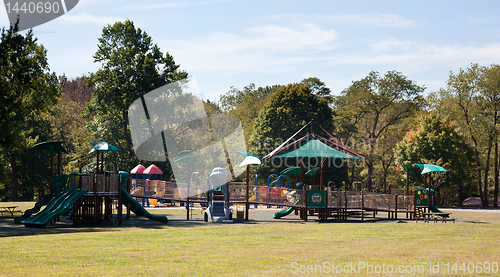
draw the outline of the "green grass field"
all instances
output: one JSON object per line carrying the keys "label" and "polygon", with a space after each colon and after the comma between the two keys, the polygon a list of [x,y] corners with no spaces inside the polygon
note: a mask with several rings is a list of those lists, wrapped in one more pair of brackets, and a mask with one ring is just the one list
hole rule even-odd
{"label": "green grass field", "polygon": [[[64,230],[49,234],[21,235],[13,234],[0,238],[0,275],[5,276],[204,276],[292,276],[309,271],[317,273],[313,276],[323,275],[328,276],[335,270],[349,271],[347,275],[368,276],[380,270],[376,276],[407,276],[409,271],[425,270],[414,276],[500,275],[498,267],[500,260],[500,212],[453,211],[453,216],[462,220],[456,223],[428,223],[409,221],[385,221],[381,223],[318,223],[313,221],[306,223],[235,224],[225,225],[209,224],[187,227],[175,227],[167,225],[157,225],[146,228],[137,227],[117,228],[87,228]],[[431,273],[431,267],[440,272]],[[398,274],[400,269],[404,270],[403,274]],[[467,264],[473,273],[468,272]],[[392,274],[387,273],[392,267]]]}

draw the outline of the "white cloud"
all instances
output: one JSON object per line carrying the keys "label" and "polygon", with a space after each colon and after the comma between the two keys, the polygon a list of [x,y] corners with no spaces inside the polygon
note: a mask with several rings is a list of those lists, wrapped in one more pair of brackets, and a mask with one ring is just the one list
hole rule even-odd
{"label": "white cloud", "polygon": [[358,63],[369,64],[403,64],[408,67],[417,68],[426,68],[445,65],[450,66],[475,62],[487,64],[500,60],[500,43],[488,44],[481,46],[455,45],[446,45],[432,44],[410,41],[399,41],[395,39],[390,39],[373,43],[371,46],[372,51],[361,53],[356,57],[349,57],[333,60],[332,63],[343,63],[354,64]]}
{"label": "white cloud", "polygon": [[415,21],[410,19],[406,19],[398,15],[387,14],[373,13],[374,14],[362,15],[351,15],[333,16],[328,18],[331,20],[340,23],[344,23],[350,25],[359,25],[373,27],[405,27],[403,28],[412,27],[417,27],[418,25]]}
{"label": "white cloud", "polygon": [[309,21],[313,20],[351,26],[376,27],[403,28],[411,28],[418,27],[421,25],[412,19],[407,19],[399,15],[375,13],[369,14],[361,14],[339,15],[310,14],[308,15],[301,14],[285,15],[277,15],[271,16],[271,18],[280,21],[292,22],[303,21]]}
{"label": "white cloud", "polygon": [[142,2],[141,1],[140,5],[136,5],[128,6],[127,9],[131,11],[146,10],[168,9],[169,8],[182,8],[193,7],[197,6],[214,4],[228,2],[233,0],[207,0],[205,1],[171,1],[167,2],[163,1],[157,1],[156,3],[152,4],[146,5]]}
{"label": "white cloud", "polygon": [[124,21],[124,19],[115,17],[103,16],[97,16],[91,15],[84,13],[77,14],[73,14],[70,12],[61,17],[61,19],[67,22],[78,23],[93,23],[97,24],[102,25],[112,24],[118,21]]}
{"label": "white cloud", "polygon": [[296,27],[285,27],[273,25],[264,25],[247,29],[241,34],[233,34],[221,32],[214,33],[208,36],[197,38],[191,41],[167,40],[161,41],[162,49],[167,49],[182,64],[184,69],[192,70],[231,71],[273,70],[269,66],[285,65],[313,59],[309,55],[333,49],[338,35],[334,30],[326,30],[312,24],[303,24]]}

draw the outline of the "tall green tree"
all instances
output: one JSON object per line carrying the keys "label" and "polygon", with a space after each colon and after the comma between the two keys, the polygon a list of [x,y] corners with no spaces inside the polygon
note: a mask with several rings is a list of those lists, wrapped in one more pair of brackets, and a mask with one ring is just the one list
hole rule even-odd
{"label": "tall green tree", "polygon": [[[454,122],[447,120],[436,114],[432,114],[427,116],[423,116],[420,121],[420,125],[414,130],[407,132],[405,137],[396,145],[395,155],[396,159],[395,163],[399,166],[403,163],[409,166],[413,166],[413,171],[418,174],[420,171],[414,164],[429,161],[436,162],[440,160],[448,171],[449,177],[443,185],[437,189],[439,191],[444,190],[448,191],[448,199],[442,199],[460,204],[464,197],[462,194],[465,183],[472,179],[472,172],[474,167],[473,148],[469,145],[464,137],[460,134],[458,129],[454,126]],[[412,176],[422,182],[420,174]]]}
{"label": "tall green tree", "polygon": [[[261,110],[258,117],[255,121],[253,131],[250,140],[251,151],[260,157],[262,157],[267,154],[280,144],[291,136],[312,119],[318,124],[327,130],[332,130],[332,112],[326,100],[312,93],[311,89],[308,85],[300,84],[291,84],[277,88],[279,89],[272,95]],[[272,170],[261,165],[261,171],[265,175],[280,169]]]}
{"label": "tall green tree", "polygon": [[253,131],[254,120],[258,117],[260,111],[271,95],[275,93],[277,89],[281,87],[280,85],[261,87],[257,87],[252,82],[250,85],[246,86],[241,90],[233,87],[226,93],[220,96],[220,100],[219,102],[222,110],[226,113],[237,116],[241,120],[246,142],[248,142]]}
{"label": "tall green tree", "polygon": [[[489,186],[491,159],[491,153],[496,147],[499,138],[500,112],[499,114],[500,104],[499,65],[481,66],[477,64],[472,64],[468,69],[461,69],[456,73],[451,72],[447,84],[447,88],[439,91],[437,98],[441,100],[440,103],[449,104],[449,109],[457,109],[458,120],[464,127],[474,149],[474,154],[476,162],[477,180],[479,189],[479,193],[483,206],[488,206]],[[495,150],[494,163],[495,168],[494,173],[498,174],[498,152]],[[498,177],[494,177],[496,188],[498,185]]]}
{"label": "tall green tree", "polygon": [[0,110],[0,147],[3,153],[9,157],[12,176],[11,180],[12,186],[12,200],[18,200],[18,163],[25,149],[33,144],[37,139],[36,130],[32,123],[37,120],[39,115],[48,109],[51,105],[55,104],[58,98],[58,88],[59,82],[57,76],[51,72],[48,66],[46,49],[38,43],[31,30],[25,35],[19,34],[18,29],[19,20],[7,30],[2,29],[0,41],[0,97],[1,101]]}
{"label": "tall green tree", "polygon": [[135,27],[133,21],[128,20],[103,27],[102,35],[99,39],[98,49],[94,55],[94,62],[102,64],[99,70],[88,77],[88,84],[97,88],[87,106],[86,115],[93,115],[94,119],[89,126],[94,133],[99,139],[104,140],[122,149],[122,152],[113,154],[118,162],[117,167],[127,168],[132,166],[136,159],[132,149],[128,118],[128,108],[134,101],[150,91],[169,83],[186,78],[188,76],[187,72],[179,70],[180,65],[176,64],[173,57],[168,53],[163,54],[157,45],[152,43],[152,39],[145,31]]}
{"label": "tall green tree", "polygon": [[61,98],[59,102],[51,108],[50,113],[47,117],[47,121],[50,122],[52,135],[55,139],[62,140],[69,153],[63,156],[62,164],[65,171],[70,172],[83,171],[84,168],[89,170],[95,168],[95,165],[91,165],[91,158],[96,157],[87,154],[91,146],[90,142],[95,141],[95,139],[86,126],[94,118],[82,118],[82,112],[84,107],[90,100],[96,87],[87,87],[87,77],[83,76],[70,80],[64,80],[61,89]]}
{"label": "tall green tree", "polygon": [[362,141],[364,145],[361,149],[360,153],[366,158],[367,174],[367,189],[372,191],[374,171],[377,160],[380,140],[385,134],[389,135],[393,132],[398,132],[398,130],[390,130],[403,120],[413,115],[422,108],[424,101],[422,94],[425,88],[416,84],[401,73],[396,71],[389,71],[383,76],[379,76],[378,72],[370,72],[368,76],[358,81],[353,81],[350,87],[342,91],[340,95],[334,99],[334,105],[335,121],[339,122],[336,133],[346,141],[354,139],[357,141]]}

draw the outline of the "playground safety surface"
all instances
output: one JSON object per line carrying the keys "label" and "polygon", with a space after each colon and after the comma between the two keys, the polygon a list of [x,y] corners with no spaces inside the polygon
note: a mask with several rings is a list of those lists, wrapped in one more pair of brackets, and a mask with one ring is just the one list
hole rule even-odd
{"label": "playground safety surface", "polygon": [[[169,214],[169,209],[166,207],[165,212],[169,219],[169,223],[165,224],[132,214],[130,219],[126,219],[126,214],[123,215],[123,220],[121,225],[115,225],[114,220],[106,220],[98,225],[86,224],[73,225],[72,221],[60,216],[60,221],[43,228],[30,228],[26,227],[22,224],[15,224],[13,219],[0,219],[0,237],[46,234],[66,233],[77,232],[100,232],[123,228],[147,228],[160,229],[166,227],[199,227],[206,226],[213,223],[203,222],[203,216],[200,210],[193,211],[190,220],[186,220],[186,214]],[[396,219],[388,219],[386,213],[379,213],[375,218],[365,217],[365,221],[361,221],[361,218],[349,217],[347,222],[343,222],[333,219],[324,222],[320,222],[316,216],[309,216],[309,220],[306,223],[293,213],[281,219],[273,219],[274,213],[280,209],[258,210],[251,209],[249,216],[249,222],[242,219],[234,219],[234,223],[219,223],[219,225],[226,225],[229,227],[233,224],[257,224],[280,223],[307,224],[323,224],[368,223],[403,223],[414,222],[416,221],[404,218]],[[451,213],[459,211],[493,213],[500,214],[500,210],[445,209]],[[463,219],[457,219],[458,222],[473,222],[473,220]]]}

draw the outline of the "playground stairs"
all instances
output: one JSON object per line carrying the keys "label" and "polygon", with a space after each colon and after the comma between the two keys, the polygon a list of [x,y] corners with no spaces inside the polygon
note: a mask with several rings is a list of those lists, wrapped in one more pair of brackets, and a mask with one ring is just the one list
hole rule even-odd
{"label": "playground stairs", "polygon": [[217,217],[221,217],[225,216],[224,206],[224,202],[222,201],[213,201],[213,203],[212,216]]}
{"label": "playground stairs", "polygon": [[219,191],[215,190],[213,192],[213,200],[216,201],[224,201],[224,195],[222,190]]}
{"label": "playground stairs", "polygon": [[424,218],[423,214],[424,210],[422,207],[415,207],[415,211],[414,218],[416,219],[420,219]]}
{"label": "playground stairs", "polygon": [[227,203],[224,201],[224,193],[221,189],[221,191],[214,190],[212,196],[213,200],[211,202],[210,206],[207,211],[210,218],[210,219],[207,220],[210,222],[229,223],[233,223],[233,221],[230,215],[231,212],[229,208]]}

